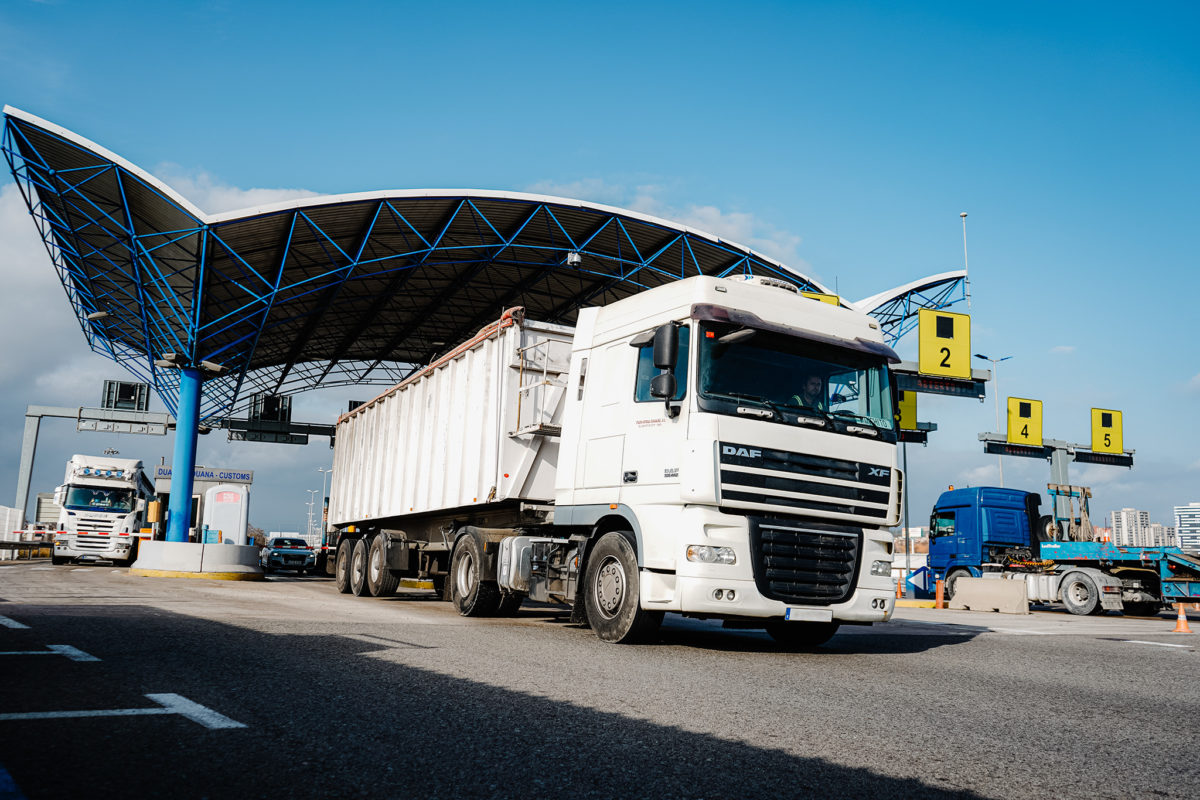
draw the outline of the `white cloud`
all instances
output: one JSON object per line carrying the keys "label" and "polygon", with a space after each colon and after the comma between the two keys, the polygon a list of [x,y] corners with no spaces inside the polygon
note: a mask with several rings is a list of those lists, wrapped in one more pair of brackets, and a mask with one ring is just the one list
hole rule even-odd
{"label": "white cloud", "polygon": [[1077,348],[1073,345],[1058,345],[1051,348],[1050,353],[1055,354],[1070,354],[1075,352]]}
{"label": "white cloud", "polygon": [[540,181],[527,187],[527,191],[589,201],[617,206],[685,225],[753,249],[803,274],[815,276],[811,267],[798,253],[803,238],[792,232],[781,229],[746,212],[724,210],[713,205],[696,205],[675,206],[664,199],[665,187],[655,184],[644,184],[630,188],[594,178],[587,178],[569,182]]}
{"label": "white cloud", "polygon": [[1189,380],[1187,384],[1187,388],[1191,391],[1200,391],[1200,372]]}
{"label": "white cloud", "polygon": [[209,214],[215,214],[274,203],[317,196],[316,192],[303,189],[266,189],[260,188],[242,189],[222,182],[206,171],[185,171],[178,165],[164,162],[155,169],[154,174],[199,208]]}

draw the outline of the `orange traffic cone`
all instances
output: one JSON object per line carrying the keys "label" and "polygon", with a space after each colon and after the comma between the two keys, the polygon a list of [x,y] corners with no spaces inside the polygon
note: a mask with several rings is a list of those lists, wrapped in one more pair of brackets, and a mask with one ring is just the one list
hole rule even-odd
{"label": "orange traffic cone", "polygon": [[935,608],[940,609],[946,609],[946,602],[944,597],[945,585],[944,580],[940,579],[936,581],[935,600]]}
{"label": "orange traffic cone", "polygon": [[1189,634],[1194,632],[1190,630],[1184,608],[1184,604],[1180,603],[1177,603],[1177,624],[1173,632],[1176,633],[1185,633]]}
{"label": "orange traffic cone", "polygon": [[903,580],[902,578],[896,582],[896,591],[895,595],[896,599],[901,599],[903,596]]}

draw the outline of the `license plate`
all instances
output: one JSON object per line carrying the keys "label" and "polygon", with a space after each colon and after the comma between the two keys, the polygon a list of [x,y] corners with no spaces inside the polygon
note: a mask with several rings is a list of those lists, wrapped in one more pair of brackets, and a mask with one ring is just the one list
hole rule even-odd
{"label": "license plate", "polygon": [[785,620],[792,621],[817,622],[831,622],[833,617],[831,609],[824,609],[787,608],[785,612]]}

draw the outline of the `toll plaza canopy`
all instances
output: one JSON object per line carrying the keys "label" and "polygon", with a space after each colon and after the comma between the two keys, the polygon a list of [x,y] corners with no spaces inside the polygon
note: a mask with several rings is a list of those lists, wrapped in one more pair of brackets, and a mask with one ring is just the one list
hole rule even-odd
{"label": "toll plaza canopy", "polygon": [[177,412],[181,367],[208,369],[198,416],[226,416],[255,392],[290,393],[326,386],[363,383],[393,384],[517,304],[533,319],[570,324],[581,307],[600,304],[691,275],[768,274],[788,280],[804,290],[828,292],[817,282],[747,248],[700,231],[627,210],[575,200],[519,193],[467,190],[406,190],[319,197],[216,215],[207,214],[148,173],[81,136],[7,105],[2,149],[90,345],[151,384],[173,414]]}

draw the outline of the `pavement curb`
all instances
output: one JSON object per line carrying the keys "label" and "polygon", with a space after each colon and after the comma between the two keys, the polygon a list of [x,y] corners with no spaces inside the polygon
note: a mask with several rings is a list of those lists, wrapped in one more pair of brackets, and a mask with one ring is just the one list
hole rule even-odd
{"label": "pavement curb", "polygon": [[246,581],[264,581],[266,576],[260,573],[236,572],[194,572],[150,569],[130,568],[129,574],[150,577],[183,578],[215,580]]}

